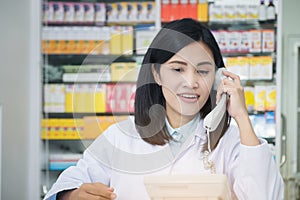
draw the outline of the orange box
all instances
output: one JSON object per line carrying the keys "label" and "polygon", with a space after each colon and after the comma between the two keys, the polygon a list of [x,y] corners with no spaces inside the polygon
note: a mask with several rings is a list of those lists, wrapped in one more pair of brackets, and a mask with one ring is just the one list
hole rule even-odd
{"label": "orange box", "polygon": [[81,138],[84,139],[94,139],[96,138],[102,133],[110,126],[113,124],[126,119],[129,117],[127,116],[102,116],[98,117],[92,116],[85,116],[83,119],[84,123],[82,132],[80,134]]}
{"label": "orange box", "polygon": [[162,0],[161,3],[161,21],[163,22],[167,22],[171,20],[169,20],[170,12],[170,0]]}

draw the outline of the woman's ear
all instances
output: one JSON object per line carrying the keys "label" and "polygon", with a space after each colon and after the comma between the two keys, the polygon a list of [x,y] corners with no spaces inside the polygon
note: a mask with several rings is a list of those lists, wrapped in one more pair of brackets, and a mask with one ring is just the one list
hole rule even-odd
{"label": "woman's ear", "polygon": [[151,69],[155,82],[160,86],[161,86],[161,82],[160,77],[157,71],[155,69],[153,64],[151,67]]}

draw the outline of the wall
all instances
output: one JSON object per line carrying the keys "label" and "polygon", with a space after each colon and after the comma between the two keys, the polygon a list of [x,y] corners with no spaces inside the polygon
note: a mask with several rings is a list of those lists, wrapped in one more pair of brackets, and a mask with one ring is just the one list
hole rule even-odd
{"label": "wall", "polygon": [[39,183],[39,170],[40,166],[39,157],[40,148],[39,143],[39,130],[41,87],[40,81],[39,52],[39,42],[40,38],[39,34],[40,4],[40,0],[25,0],[19,1],[1,0],[0,13],[1,34],[0,39],[0,102],[3,106],[2,121],[2,158],[1,162],[2,168],[1,188],[2,192],[1,199],[6,200],[20,199],[29,200],[39,199],[40,188]]}
{"label": "wall", "polygon": [[[300,28],[299,24],[300,14],[299,10],[300,4],[300,0],[291,0],[287,1],[282,1],[282,27],[280,37],[281,35],[282,46],[280,51],[282,51],[281,56],[282,62],[282,71],[281,75],[282,79],[281,92],[281,102],[282,112],[286,118],[286,123],[287,145],[286,149],[287,153],[287,161],[284,165],[282,169],[282,173],[285,179],[293,180],[296,177],[291,177],[293,169],[292,169],[295,164],[294,162],[291,162],[295,153],[295,146],[294,146],[296,135],[300,134],[295,131],[295,126],[298,126],[294,122],[296,117],[294,115],[296,109],[292,106],[295,99],[291,95],[295,94],[295,85],[290,84],[294,84],[293,79],[295,72],[291,68],[293,64],[293,60],[291,58],[291,46],[289,46],[289,38],[296,35],[300,38]],[[299,193],[298,189],[295,188],[295,184],[291,181],[285,188],[286,192],[286,199],[296,199],[296,193]],[[300,159],[299,155],[297,159]]]}

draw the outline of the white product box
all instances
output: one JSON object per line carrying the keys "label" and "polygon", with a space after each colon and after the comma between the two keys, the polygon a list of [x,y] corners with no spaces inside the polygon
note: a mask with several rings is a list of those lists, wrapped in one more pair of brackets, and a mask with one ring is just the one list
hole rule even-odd
{"label": "white product box", "polygon": [[227,31],[228,45],[228,51],[231,52],[237,52],[239,51],[241,46],[241,42],[240,33],[237,31]]}
{"label": "white product box", "polygon": [[262,33],[262,51],[265,52],[273,52],[275,48],[275,43],[274,45],[275,41],[274,30],[263,30]]}
{"label": "white product box", "polygon": [[259,6],[257,5],[248,5],[247,10],[247,19],[250,20],[258,20],[259,14]]}
{"label": "white product box", "polygon": [[69,2],[65,2],[63,3],[64,9],[64,22],[69,23],[70,23],[74,22],[75,16],[74,16],[75,14],[74,3]]}
{"label": "white product box", "polygon": [[84,9],[84,5],[81,3],[74,3],[75,18],[74,21],[80,23],[84,22],[84,13],[85,13]]}
{"label": "white product box", "polygon": [[249,58],[249,78],[253,80],[268,80],[272,79],[273,75],[273,64],[272,57],[270,56],[260,56],[258,57],[253,57]]}
{"label": "white product box", "polygon": [[224,21],[225,16],[224,18],[223,6],[219,5],[211,4],[209,6],[209,21],[214,22],[219,22]]}
{"label": "white product box", "polygon": [[95,20],[94,18],[95,23],[101,23],[101,24],[103,23],[104,24],[106,16],[106,8],[104,3],[96,3],[94,4],[95,16]]}
{"label": "white product box", "polygon": [[148,48],[151,43],[157,32],[157,31],[153,26],[153,28],[138,30],[136,32],[136,47],[135,45],[136,53],[139,54],[145,54]]}
{"label": "white product box", "polygon": [[84,22],[91,23],[95,22],[94,21],[95,12],[94,8],[94,4],[92,3],[83,3],[84,11]]}
{"label": "white product box", "polygon": [[43,2],[43,9],[42,18],[43,22],[52,22],[53,20],[54,15],[53,11],[54,13],[53,8],[53,3],[49,2]]}
{"label": "white product box", "polygon": [[240,38],[241,42],[240,43],[240,47],[239,51],[242,52],[249,52],[250,48],[250,35],[248,31],[240,31],[239,34],[240,34]]}
{"label": "white product box", "polygon": [[62,84],[48,84],[44,85],[44,112],[65,112],[65,86]]}
{"label": "white product box", "polygon": [[250,37],[250,47],[249,51],[252,52],[261,52],[261,39],[262,41],[261,34],[261,30],[251,30],[249,31]]}
{"label": "white product box", "polygon": [[64,4],[61,2],[53,2],[53,22],[63,22],[64,20]]}

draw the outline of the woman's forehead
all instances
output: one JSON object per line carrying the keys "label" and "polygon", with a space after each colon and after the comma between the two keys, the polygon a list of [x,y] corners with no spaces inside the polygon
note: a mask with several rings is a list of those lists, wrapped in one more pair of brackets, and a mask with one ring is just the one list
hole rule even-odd
{"label": "woman's forehead", "polygon": [[194,42],[186,46],[176,53],[170,60],[179,59],[189,61],[187,62],[197,63],[201,61],[207,61],[214,62],[213,54],[212,53],[210,49],[202,42]]}

